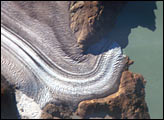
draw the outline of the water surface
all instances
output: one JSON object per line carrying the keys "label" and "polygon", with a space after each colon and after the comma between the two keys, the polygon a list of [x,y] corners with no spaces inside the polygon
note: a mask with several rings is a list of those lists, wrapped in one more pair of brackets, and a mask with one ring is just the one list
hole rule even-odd
{"label": "water surface", "polygon": [[145,91],[146,93],[146,100],[151,118],[163,118],[163,63],[163,2],[157,1],[159,2],[151,1],[141,2],[134,1],[136,2],[129,2],[125,7],[119,17],[117,22],[116,27],[110,34],[112,39],[116,39],[121,46],[122,46],[124,54],[128,55],[131,59],[135,61],[133,65],[130,68],[131,72],[138,73],[142,74],[147,82]]}

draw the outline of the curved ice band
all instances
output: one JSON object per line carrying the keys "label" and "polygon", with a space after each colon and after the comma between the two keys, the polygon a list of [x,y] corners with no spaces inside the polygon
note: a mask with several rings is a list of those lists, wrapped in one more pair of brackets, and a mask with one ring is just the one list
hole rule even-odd
{"label": "curved ice band", "polygon": [[[2,24],[1,27],[1,47],[4,48],[8,48],[12,54],[16,56],[24,65],[28,66],[28,69],[36,76],[38,80],[47,86],[52,93],[54,98],[53,102],[58,100],[69,101],[73,103],[74,105],[85,99],[91,99],[105,96],[110,94],[116,91],[118,87],[119,83],[119,79],[124,65],[124,56],[122,53],[121,49],[118,45],[118,44],[114,42],[111,46],[107,46],[112,49],[110,49],[106,52],[102,54],[103,59],[102,60],[97,62],[101,62],[99,69],[95,75],[85,79],[82,76],[80,79],[72,78],[67,78],[67,76],[63,76],[63,75],[56,72],[50,67],[41,59],[37,56],[37,55],[29,46],[22,42],[22,38],[18,37],[5,28]],[[40,104],[41,107],[46,104],[47,101],[42,100],[40,101],[35,101]],[[1,60],[1,66],[10,67],[3,64],[2,57]],[[2,51],[2,55],[3,57],[3,53]]]}

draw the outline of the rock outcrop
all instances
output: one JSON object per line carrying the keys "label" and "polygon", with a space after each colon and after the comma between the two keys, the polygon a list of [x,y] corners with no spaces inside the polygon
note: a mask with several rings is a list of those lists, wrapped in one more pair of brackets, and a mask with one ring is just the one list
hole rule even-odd
{"label": "rock outcrop", "polygon": [[[105,113],[109,115],[111,118],[116,119],[148,119],[150,118],[145,100],[144,101],[145,95],[145,89],[144,91],[145,84],[146,82],[141,74],[131,73],[133,72],[128,71],[128,69],[125,69],[125,70],[122,74],[120,81],[120,83],[119,90],[115,93],[104,98],[98,99],[89,100],[83,101],[79,104],[77,111],[76,111],[79,116],[84,117],[91,115],[93,113],[95,114],[100,112],[100,111]],[[126,60],[128,60],[127,65],[132,64],[132,61],[129,61],[129,59]]]}
{"label": "rock outcrop", "polygon": [[109,1],[111,2],[105,1],[72,1],[70,4],[70,26],[77,39],[77,42],[80,48],[84,49],[83,50],[87,49],[90,45],[98,41],[98,40],[112,29],[116,21],[117,17],[122,9],[123,7],[126,3],[125,1]]}
{"label": "rock outcrop", "polygon": [[5,79],[4,76],[1,75],[1,119],[18,119],[19,116],[18,113],[16,105],[15,95],[15,91],[13,87],[8,84]]}

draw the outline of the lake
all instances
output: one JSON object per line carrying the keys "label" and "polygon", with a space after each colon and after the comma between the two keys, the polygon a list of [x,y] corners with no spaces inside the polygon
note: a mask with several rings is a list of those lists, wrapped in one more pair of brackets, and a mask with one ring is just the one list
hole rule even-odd
{"label": "lake", "polygon": [[129,55],[130,59],[134,60],[134,64],[130,67],[130,71],[142,74],[147,82],[145,91],[146,93],[146,100],[151,118],[163,118],[163,2],[161,1],[132,1],[134,2],[129,2],[125,7],[119,16],[118,19],[115,29],[110,33],[110,39],[115,39],[120,44],[123,49],[124,54]]}

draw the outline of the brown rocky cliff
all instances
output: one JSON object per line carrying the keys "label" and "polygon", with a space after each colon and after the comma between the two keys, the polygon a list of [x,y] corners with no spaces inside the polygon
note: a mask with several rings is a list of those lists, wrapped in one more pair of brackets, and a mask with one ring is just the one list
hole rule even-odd
{"label": "brown rocky cliff", "polygon": [[80,48],[84,49],[83,50],[87,49],[90,45],[98,41],[103,36],[107,33],[114,27],[117,17],[126,3],[125,1],[75,1],[71,1],[70,6],[70,26],[77,39],[77,42]]}
{"label": "brown rocky cliff", "polygon": [[[79,105],[77,110],[77,114],[84,118],[94,113],[95,114],[100,112],[104,112],[114,119],[148,119],[150,118],[145,100],[145,91],[144,89],[146,81],[144,79],[142,75],[133,73],[125,69],[125,70],[122,74],[120,81],[120,83],[119,90],[115,93],[104,98],[82,101]],[[126,65],[132,64],[132,61],[131,61],[127,58],[127,63],[130,63]]]}

